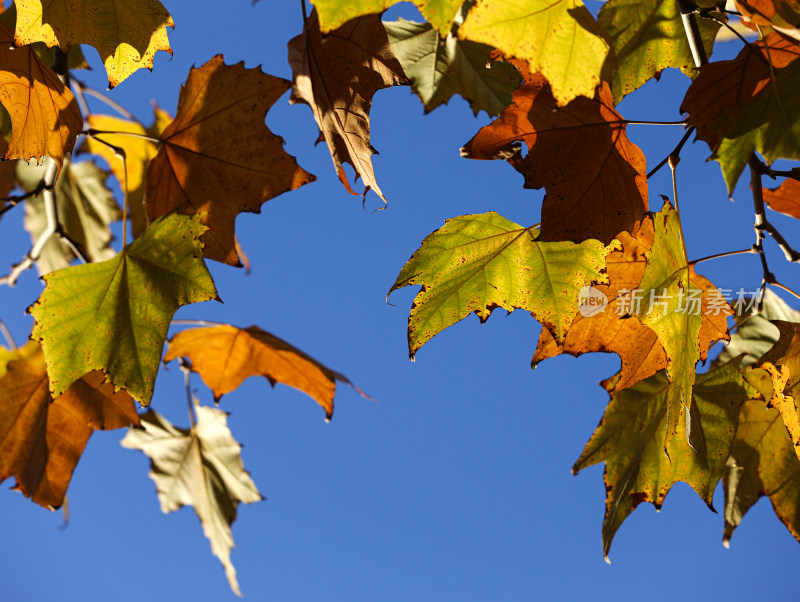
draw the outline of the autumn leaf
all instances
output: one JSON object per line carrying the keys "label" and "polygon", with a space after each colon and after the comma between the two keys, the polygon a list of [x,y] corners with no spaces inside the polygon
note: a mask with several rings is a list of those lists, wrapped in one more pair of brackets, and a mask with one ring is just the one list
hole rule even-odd
{"label": "autumn leaf", "polygon": [[795,0],[734,0],[735,6],[741,14],[741,19],[744,24],[753,29],[761,28],[772,28],[779,32],[796,39],[800,41],[800,4]]}
{"label": "autumn leaf", "polygon": [[371,189],[386,203],[385,198],[376,181],[371,159],[376,152],[370,142],[369,113],[373,96],[378,90],[407,82],[400,63],[391,51],[389,41],[379,15],[360,17],[323,36],[315,12],[307,20],[303,33],[289,41],[289,62],[293,72],[293,86],[290,102],[307,104],[311,109],[320,131],[320,139],[326,141],[339,179],[348,191],[354,194],[343,167],[348,162],[365,184],[364,194]]}
{"label": "autumn leaf", "polygon": [[49,47],[58,46],[64,52],[72,45],[87,44],[96,48],[105,66],[109,80],[109,88],[113,88],[141,67],[152,70],[154,56],[159,49],[172,54],[167,35],[167,27],[174,27],[174,21],[159,0],[70,0],[16,0],[17,16],[14,43],[20,46],[42,41]]}
{"label": "autumn leaf", "polygon": [[199,218],[170,214],[150,226],[141,237],[122,249],[114,258],[103,262],[70,267],[44,276],[46,289],[30,310],[36,321],[31,338],[42,342],[49,377],[51,394],[56,397],[66,391],[74,381],[91,370],[102,370],[116,390],[125,389],[144,406],[150,401],[170,320],[179,306],[217,298],[216,290],[201,255],[202,249],[199,239],[205,229]]}
{"label": "autumn leaf", "polygon": [[9,113],[12,125],[12,134],[4,159],[39,159],[47,154],[61,167],[65,154],[73,149],[77,135],[82,127],[82,117],[76,100],[56,74],[42,63],[30,47],[14,48],[13,33],[0,23],[0,63],[4,67],[0,71],[0,101]]}
{"label": "autumn leaf", "polygon": [[[146,185],[145,176],[150,160],[156,156],[159,147],[151,140],[143,137],[103,133],[88,137],[86,141],[86,151],[104,159],[123,190],[126,184],[125,177],[127,173],[128,204],[133,235],[139,237],[146,227],[145,203],[144,204]],[[106,115],[91,114],[86,119],[91,129],[101,132],[127,132],[144,136],[160,136],[166,124],[159,123],[159,110],[156,108],[156,119],[148,131],[141,123]],[[123,163],[108,144],[124,150],[126,170],[123,170]]]}
{"label": "autumn leaf", "polygon": [[763,199],[772,210],[800,219],[800,181],[790,178],[786,178],[777,189],[763,188]]}
{"label": "autumn leaf", "polygon": [[597,299],[606,299],[607,305],[595,312],[586,310],[577,314],[567,332],[563,344],[559,345],[547,329],[541,329],[538,345],[532,361],[532,368],[544,360],[563,353],[568,353],[575,356],[590,352],[616,352],[621,358],[621,371],[614,383],[614,389],[621,389],[631,386],[663,369],[666,365],[666,356],[655,332],[640,321],[639,317],[630,314],[630,299],[625,293],[639,288],[646,265],[645,255],[652,245],[654,235],[652,219],[647,219],[639,230],[636,239],[624,231],[618,236],[623,249],[610,252],[606,259],[609,284],[595,284],[592,290],[586,291],[585,300],[591,292]]}
{"label": "autumn leaf", "polygon": [[[462,149],[462,156],[474,159],[507,159],[512,166],[524,175],[526,188],[546,188],[546,194],[542,208],[541,241],[569,240],[577,243],[592,237],[608,244],[621,231],[634,232],[647,208],[646,162],[643,152],[626,137],[624,119],[615,110],[608,86],[604,83],[595,99],[578,98],[562,109],[558,107],[545,80],[539,74],[529,75],[524,70],[524,65],[516,62],[526,76],[525,83],[513,93],[513,104],[504,110],[494,122],[480,130]],[[523,156],[520,149],[520,141],[528,147],[528,154]]]}
{"label": "autumn leaf", "polygon": [[[61,235],[52,236],[45,245],[36,263],[40,276],[68,266],[76,257],[72,247],[64,241],[64,236],[78,248],[88,261],[97,262],[109,259],[116,254],[110,244],[113,238],[109,225],[122,218],[122,214],[111,192],[105,185],[107,174],[92,163],[87,161],[76,163],[66,157],[54,189],[57,217],[62,230]],[[24,224],[34,244],[47,228],[47,223],[44,198],[41,192],[26,202]],[[43,178],[46,167],[20,163],[17,168],[17,179],[23,189],[29,192],[36,190]]]}
{"label": "autumn leaf", "polygon": [[741,303],[738,298],[734,304],[737,313],[738,327],[716,361],[721,362],[726,362],[742,355],[742,366],[749,366],[758,361],[764,354],[768,352],[779,339],[779,329],[773,322],[777,321],[792,322],[800,322],[800,313],[789,306],[777,295],[767,288],[762,299],[761,312],[755,313],[755,299],[741,297]]}
{"label": "autumn leaf", "polygon": [[124,392],[115,393],[111,385],[103,382],[102,373],[90,372],[74,383],[67,392],[53,400],[48,390],[48,379],[40,345],[35,342],[30,342],[20,350],[4,355],[4,367],[0,381],[0,482],[13,475],[17,480],[16,488],[40,505],[53,509],[61,506],[74,470],[93,431],[119,428],[139,423],[134,400]]}
{"label": "autumn leaf", "polygon": [[509,57],[514,57],[528,63],[531,72],[540,72],[552,87],[552,94],[559,107],[580,96],[594,98],[595,90],[601,82],[601,74],[609,49],[606,34],[580,0],[524,0],[512,3],[501,0],[479,0],[470,10],[463,25],[459,29],[459,38],[490,45]]}
{"label": "autumn leaf", "polygon": [[490,115],[497,115],[511,103],[512,92],[520,84],[520,74],[510,63],[490,59],[491,47],[466,40],[461,40],[451,33],[442,38],[430,23],[418,23],[401,19],[393,22],[384,22],[392,50],[412,84],[412,88],[424,105],[426,113],[447,102],[454,94],[459,94],[469,102],[475,115],[482,109]]}
{"label": "autumn leaf", "polygon": [[141,416],[143,429],[131,429],[121,442],[122,447],[141,450],[151,459],[150,477],[155,481],[162,512],[170,513],[184,506],[192,506],[201,522],[205,534],[211,544],[212,553],[222,562],[230,586],[234,593],[241,596],[235,569],[230,560],[230,551],[234,544],[230,526],[236,519],[239,502],[252,503],[263,499],[241,461],[241,447],[233,437],[227,425],[227,412],[196,404],[197,423],[189,430],[176,427],[152,410]]}
{"label": "autumn leaf", "polygon": [[[391,6],[399,2],[401,0],[315,0],[314,5],[319,17],[319,28],[322,33],[327,33],[340,27],[350,20],[372,14],[382,13]],[[444,36],[449,33],[464,0],[412,0],[422,14],[424,18]]]}
{"label": "autumn leaf", "polygon": [[735,432],[739,408],[746,398],[746,392],[736,362],[717,367],[709,373],[698,375],[691,398],[686,405],[690,405],[695,416],[693,427],[705,443],[701,453],[686,445],[683,421],[678,421],[679,436],[672,439],[664,452],[663,433],[669,422],[669,391],[671,387],[665,373],[661,372],[628,388],[611,393],[609,404],[601,421],[573,468],[573,473],[605,461],[606,511],[602,526],[604,552],[606,559],[615,533],[630,513],[642,502],[650,502],[659,510],[672,486],[679,481],[687,482],[712,510],[713,492],[722,474]]}
{"label": "autumn leaf", "polygon": [[768,496],[776,514],[796,539],[800,540],[800,462],[777,409],[767,409],[763,400],[751,399],[742,404],[737,428],[723,477],[723,487],[725,494],[725,522],[723,542],[727,547],[734,531],[750,508],[763,496]]}
{"label": "autumn leaf", "polygon": [[708,349],[713,342],[720,339],[727,340],[727,318],[732,312],[721,294],[708,280],[697,274],[688,263],[683,242],[683,235],[679,215],[666,201],[661,211],[652,216],[655,234],[652,247],[644,254],[647,262],[638,290],[629,294],[628,306],[631,314],[638,315],[642,323],[654,331],[664,348],[667,361],[666,370],[669,381],[667,427],[664,447],[668,450],[672,436],[678,429],[679,415],[683,415],[687,421],[685,432],[692,446],[702,445],[701,440],[695,440],[692,426],[694,416],[689,404],[695,379],[697,362],[706,358]]}
{"label": "autumn leaf", "polygon": [[[800,61],[794,61],[800,54],[800,45],[773,32],[763,40],[745,47],[734,60],[716,62],[700,68],[700,74],[687,91],[680,110],[688,114],[687,123],[698,128],[698,137],[707,142],[714,153],[711,157],[719,161],[730,195],[751,153],[756,149],[769,163],[780,157],[787,158],[800,157],[800,150],[796,144],[797,136],[791,132],[800,127],[800,101],[795,93],[800,75]],[[770,72],[775,71],[774,81]]]}
{"label": "autumn leaf", "polygon": [[[678,68],[688,75],[692,76],[695,66],[691,50],[681,18],[678,3],[670,0],[609,0],[598,12],[598,22],[611,38],[611,44],[616,54],[617,68],[613,81],[613,99],[617,102],[652,78],[658,79],[665,68]],[[710,56],[720,24],[710,19],[697,19],[706,55]]]}
{"label": "autumn leaf", "polygon": [[389,293],[405,286],[422,285],[410,311],[408,332],[409,350],[412,359],[418,349],[435,335],[473,312],[484,322],[495,308],[527,310],[551,332],[556,340],[562,342],[574,316],[578,313],[580,288],[595,283],[608,283],[605,272],[606,255],[616,247],[612,245],[607,247],[595,239],[580,243],[539,241],[537,228],[524,228],[493,212],[483,214],[464,216],[447,220],[444,226],[427,237],[401,270]]}
{"label": "autumn leaf", "polygon": [[264,376],[272,386],[279,383],[293,387],[309,395],[325,410],[328,420],[332,416],[335,391],[337,381],[353,386],[347,377],[330,369],[285,341],[255,326],[242,329],[229,325],[221,325],[213,327],[189,329],[176,334],[170,342],[164,358],[164,363],[184,356],[191,361],[191,369],[199,374],[212,391],[216,399],[238,388],[245,379],[251,376]]}
{"label": "autumn leaf", "polygon": [[[0,162],[0,198],[7,197],[17,181],[15,176],[17,160],[5,160]],[[0,135],[0,155],[4,155],[8,147],[8,141]],[[0,210],[2,210],[5,204],[5,201],[0,200]]]}
{"label": "autumn leaf", "polygon": [[273,134],[264,124],[265,113],[289,87],[289,82],[262,72],[260,68],[246,69],[242,63],[231,66],[225,65],[220,54],[199,68],[193,68],[181,91],[176,118],[163,131],[157,156],[150,162],[147,172],[146,212],[149,224],[177,207],[189,214],[206,213],[202,220],[210,228],[203,238],[205,257],[233,265],[241,265],[235,249],[235,218],[242,211],[258,213],[263,202],[313,181],[315,177],[298,166],[294,158],[283,150],[283,139]]}

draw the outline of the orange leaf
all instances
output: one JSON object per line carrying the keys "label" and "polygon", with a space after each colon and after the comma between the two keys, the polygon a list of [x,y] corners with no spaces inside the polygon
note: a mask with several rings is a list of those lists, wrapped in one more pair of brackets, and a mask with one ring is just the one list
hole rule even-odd
{"label": "orange leaf", "polygon": [[[513,93],[512,102],[493,123],[481,129],[462,149],[462,156],[474,159],[507,159],[511,165],[525,176],[525,188],[546,188],[546,194],[542,208],[541,241],[563,240],[577,242],[592,238],[608,243],[622,231],[635,232],[647,207],[646,161],[643,152],[627,138],[621,115],[615,111],[609,86],[603,83],[595,99],[580,97],[559,109],[545,78],[540,74],[533,74]],[[528,155],[521,154],[520,141],[528,147]],[[525,74],[524,65],[514,60],[515,65]]]}
{"label": "orange leaf", "polygon": [[776,70],[783,68],[800,56],[800,45],[792,40],[773,32],[763,40],[759,40],[743,48],[734,60],[717,61],[701,67],[699,75],[688,89],[680,109],[683,112],[688,113],[687,124],[697,127],[697,137],[707,142],[713,151],[719,143],[719,136],[707,127],[722,116],[725,111],[732,107],[749,103],[769,84],[771,75],[768,59]]}
{"label": "orange leaf", "polygon": [[77,102],[72,94],[54,72],[43,64],[30,46],[13,48],[13,33],[4,25],[0,23],[0,101],[11,116],[12,134],[8,149],[4,154],[5,159],[39,159],[45,155],[49,156],[61,166],[65,154],[73,149],[77,135],[82,127],[82,118]]}
{"label": "orange leaf", "polygon": [[285,341],[254,326],[242,330],[227,324],[213,327],[189,329],[178,333],[170,342],[163,361],[167,362],[180,357],[186,357],[192,362],[191,369],[199,374],[212,391],[216,399],[238,388],[245,379],[251,376],[262,376],[268,379],[272,386],[281,383],[295,388],[307,394],[325,409],[328,418],[332,417],[334,396],[337,381],[353,386],[347,377],[328,368]]}
{"label": "orange leaf", "polygon": [[246,69],[243,63],[230,66],[224,64],[222,56],[218,55],[199,68],[193,68],[181,92],[176,117],[162,133],[159,151],[148,167],[147,176],[146,211],[149,224],[180,205],[187,214],[205,213],[202,222],[210,228],[202,238],[205,257],[233,265],[241,265],[235,249],[235,218],[242,211],[259,213],[261,205],[268,200],[313,181],[315,177],[298,166],[295,159],[283,150],[283,139],[273,134],[263,123],[267,110],[290,86],[288,81],[265,74],[258,68]]}
{"label": "orange leaf", "polygon": [[[16,160],[7,160],[0,162],[0,198],[8,196],[16,181],[15,173],[16,167]],[[8,148],[8,141],[0,135],[0,154],[4,155]],[[2,209],[5,203],[4,201],[0,201],[0,209]]]}
{"label": "orange leaf", "polygon": [[792,179],[786,179],[777,189],[763,188],[763,194],[764,200],[772,210],[800,219],[800,181]]}
{"label": "orange leaf", "polygon": [[73,472],[93,431],[119,428],[139,423],[134,400],[124,392],[114,393],[112,385],[104,382],[102,373],[94,371],[75,382],[65,394],[52,401],[48,388],[48,379],[41,349],[37,343],[32,342],[15,354],[17,358],[8,363],[7,370],[0,382],[0,482],[12,475],[17,479],[16,488],[42,506],[56,508],[61,506]]}
{"label": "orange leaf", "polygon": [[309,104],[320,131],[320,138],[326,141],[339,179],[348,191],[354,194],[343,168],[343,163],[349,163],[365,184],[364,194],[372,188],[385,203],[386,200],[375,179],[371,158],[376,152],[370,144],[369,112],[373,95],[382,88],[408,83],[400,63],[391,52],[389,41],[379,15],[370,15],[354,19],[324,36],[320,33],[316,10],[309,18],[303,33],[289,41],[289,61],[293,71],[293,89],[290,102]]}

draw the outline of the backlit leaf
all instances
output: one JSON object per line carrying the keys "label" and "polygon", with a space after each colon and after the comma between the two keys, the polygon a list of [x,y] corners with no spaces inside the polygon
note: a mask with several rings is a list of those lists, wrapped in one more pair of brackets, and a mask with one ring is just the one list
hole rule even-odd
{"label": "backlit leaf", "polygon": [[443,227],[429,235],[404,266],[389,292],[411,285],[423,285],[410,311],[408,334],[410,354],[412,358],[418,349],[435,335],[473,312],[484,322],[495,308],[527,310],[551,332],[556,340],[561,343],[578,309],[580,288],[595,283],[608,283],[605,272],[606,256],[615,246],[606,247],[597,240],[588,240],[579,244],[568,242],[542,242],[537,239],[538,230],[517,225],[494,212],[464,216],[447,220]]}
{"label": "backlit leaf", "polygon": [[711,509],[714,490],[723,472],[734,435],[740,406],[746,398],[744,385],[735,362],[718,367],[706,374],[699,375],[689,402],[696,417],[693,427],[706,443],[700,453],[686,445],[683,421],[678,421],[679,436],[672,439],[664,452],[663,433],[669,422],[669,391],[671,387],[663,371],[628,388],[613,393],[603,418],[573,468],[573,473],[605,461],[606,511],[602,526],[604,552],[607,558],[614,535],[628,515],[642,502],[650,502],[659,510],[672,486],[679,481],[687,482]]}
{"label": "backlit leaf", "polygon": [[788,177],[777,189],[763,188],[763,194],[764,200],[772,210],[800,219],[800,181]]}
{"label": "backlit leaf", "polygon": [[[320,29],[323,33],[327,33],[340,27],[352,19],[372,14],[381,13],[391,6],[399,2],[401,0],[315,0],[314,5],[319,16]],[[443,36],[447,35],[450,31],[457,14],[464,0],[412,0],[427,21],[433,25]]]}
{"label": "backlit leaf", "polygon": [[174,21],[159,0],[16,0],[17,16],[14,42],[19,46],[43,41],[48,47],[58,46],[64,51],[75,44],[89,44],[97,49],[108,73],[109,88],[116,86],[139,68],[153,69],[153,58],[157,51],[162,50],[172,54],[167,36],[167,27],[174,27]]}
{"label": "backlit leaf", "polygon": [[175,311],[182,305],[218,298],[215,287],[202,258],[202,248],[199,238],[205,229],[199,218],[170,214],[148,228],[143,236],[124,248],[112,259],[102,262],[71,267],[45,275],[46,289],[30,310],[36,321],[31,337],[42,343],[47,366],[51,393],[56,397],[66,391],[74,381],[91,370],[101,370],[117,390],[124,389],[145,406],[150,401],[169,324]]}
{"label": "backlit leaf", "polygon": [[[112,236],[109,225],[122,218],[122,213],[109,189],[105,185],[107,175],[91,162],[87,161],[76,163],[66,158],[54,189],[58,219],[64,235],[75,244],[88,261],[97,262],[109,259],[116,254],[111,246]],[[76,258],[72,248],[58,236],[53,236],[46,243],[37,262],[39,274],[45,274],[68,266]],[[47,226],[43,195],[39,194],[26,201],[24,225],[34,243],[41,235]],[[17,168],[17,179],[24,190],[33,191],[39,185],[46,167],[20,163]]]}
{"label": "backlit leaf", "polygon": [[459,37],[492,46],[504,54],[528,62],[531,72],[540,72],[552,86],[553,96],[560,107],[579,96],[593,97],[601,79],[601,72],[609,50],[605,32],[580,0],[523,0],[512,2],[501,0],[479,0],[470,10],[463,25],[459,29]]}
{"label": "backlit leaf", "polygon": [[[695,65],[680,14],[677,1],[669,0],[610,0],[599,10],[598,22],[608,33],[615,51],[618,65],[612,86],[614,99],[617,103],[625,96],[640,87],[652,77],[659,78],[662,70],[666,68],[679,68],[691,76]],[[721,26],[715,21],[701,18],[697,20],[706,54],[710,57],[716,35]]]}
{"label": "backlit leaf", "polygon": [[392,53],[387,35],[379,15],[360,17],[325,35],[320,31],[316,13],[311,14],[302,33],[288,42],[289,60],[293,73],[292,103],[304,103],[310,107],[320,130],[320,140],[325,139],[338,177],[347,190],[354,194],[343,167],[344,162],[350,164],[365,184],[365,192],[372,189],[385,203],[386,199],[377,184],[371,158],[376,152],[370,143],[369,113],[373,95],[381,89],[407,82],[400,63]]}
{"label": "backlit leaf", "polygon": [[119,428],[139,423],[134,400],[124,392],[115,392],[110,384],[104,383],[102,373],[91,372],[72,384],[67,392],[53,400],[48,390],[48,379],[40,346],[35,342],[29,342],[24,348],[7,355],[4,360],[5,367],[0,382],[0,481],[12,476],[16,477],[16,488],[39,504],[53,509],[61,506],[74,470],[93,431]]}
{"label": "backlit leaf", "polygon": [[230,559],[230,551],[234,544],[230,526],[236,518],[239,502],[250,503],[263,499],[241,461],[241,447],[233,437],[227,425],[227,413],[213,408],[196,405],[197,424],[189,430],[176,427],[152,410],[140,417],[144,429],[131,429],[121,443],[123,447],[140,450],[151,459],[150,477],[155,481],[162,512],[169,513],[185,506],[193,507],[211,544],[212,553],[222,562],[230,586],[234,593],[241,596],[235,569]]}
{"label": "backlit leaf", "polygon": [[520,84],[520,75],[514,67],[506,62],[490,60],[491,47],[466,40],[460,40],[451,33],[442,38],[429,23],[419,23],[402,20],[384,23],[391,45],[392,51],[400,62],[405,73],[412,83],[412,88],[420,98],[427,113],[446,102],[455,94],[460,94],[469,102],[474,113],[484,110],[491,115],[496,115],[511,103],[512,92]]}
{"label": "backlit leaf", "polygon": [[165,363],[182,356],[191,360],[191,369],[199,374],[212,391],[216,399],[238,388],[245,379],[251,376],[263,376],[273,385],[280,383],[293,387],[307,394],[325,409],[328,419],[332,416],[335,391],[337,381],[353,386],[347,377],[330,369],[285,341],[255,326],[241,329],[227,324],[213,327],[189,329],[176,334],[170,342],[164,358]]}
{"label": "backlit leaf", "polygon": [[[524,65],[516,62],[526,76],[526,82],[513,93],[513,105],[506,108],[494,122],[480,130],[462,149],[462,156],[475,159],[507,159],[512,166],[524,175],[526,188],[545,188],[546,194],[542,208],[541,241],[569,240],[577,243],[593,237],[608,244],[621,231],[634,232],[647,208],[646,160],[642,151],[627,138],[622,116],[615,110],[608,86],[603,84],[596,99],[578,98],[562,109],[558,107],[545,80],[539,75],[529,75],[524,70]],[[519,142],[527,146],[528,154],[523,156]]]}
{"label": "backlit leaf", "polygon": [[0,65],[4,66],[0,72],[0,101],[11,116],[12,134],[4,159],[39,159],[45,155],[49,156],[61,166],[65,154],[73,149],[78,132],[82,129],[82,117],[76,100],[56,74],[41,62],[30,47],[13,48],[13,33],[0,23]]}
{"label": "backlit leaf", "polygon": [[294,158],[283,150],[283,139],[273,134],[264,124],[265,113],[289,87],[289,82],[262,72],[260,68],[246,69],[243,63],[230,66],[224,64],[222,56],[218,55],[199,68],[193,68],[181,91],[176,118],[163,131],[157,156],[150,162],[147,174],[146,213],[149,224],[177,207],[189,214],[204,213],[202,222],[210,227],[203,237],[205,257],[233,265],[241,265],[235,249],[235,218],[243,211],[258,213],[263,202],[315,180],[313,176],[298,166]]}

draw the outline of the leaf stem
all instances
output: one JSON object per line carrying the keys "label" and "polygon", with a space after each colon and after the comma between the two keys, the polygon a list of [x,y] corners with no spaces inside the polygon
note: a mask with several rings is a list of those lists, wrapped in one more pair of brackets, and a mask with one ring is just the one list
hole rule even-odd
{"label": "leaf stem", "polygon": [[9,345],[13,350],[17,350],[18,347],[10,331],[4,322],[0,317],[0,332],[6,340]]}
{"label": "leaf stem", "polygon": [[183,373],[187,397],[189,420],[190,418],[191,429],[194,430],[196,426],[196,416],[194,406],[194,401],[191,393],[190,374],[190,366],[188,362],[185,358],[182,357],[178,359],[180,368]]}
{"label": "leaf stem", "polygon": [[703,262],[721,258],[743,254],[752,254],[756,252],[753,247],[741,250],[725,252],[711,255],[707,256],[688,262],[688,265],[695,265]]}
{"label": "leaf stem", "polygon": [[667,164],[672,156],[678,156],[691,135],[695,131],[695,127],[691,126],[684,134],[684,135],[670,154],[666,157],[654,168],[645,176],[649,179],[665,165]]}
{"label": "leaf stem", "polygon": [[103,135],[118,135],[134,137],[151,141],[157,144],[161,142],[160,138],[155,137],[145,134],[134,132],[103,130],[97,130],[92,128],[88,128],[78,133],[93,138],[100,140],[96,136]]}
{"label": "leaf stem", "polygon": [[183,325],[192,326],[212,327],[219,326],[227,326],[229,325],[224,323],[213,321],[202,320],[180,319],[176,319],[171,321],[170,325],[174,325],[183,326]]}
{"label": "leaf stem", "polygon": [[[73,77],[72,82],[81,93],[81,95],[85,94],[93,97],[101,101],[116,111],[125,118],[138,123],[139,122],[133,114],[116,102],[103,94],[87,86],[82,82]],[[87,115],[89,112],[87,108]]]}
{"label": "leaf stem", "polygon": [[772,285],[782,289],[783,290],[789,293],[798,299],[800,299],[800,294],[796,292],[788,287],[784,285],[779,282],[776,281],[771,283]]}

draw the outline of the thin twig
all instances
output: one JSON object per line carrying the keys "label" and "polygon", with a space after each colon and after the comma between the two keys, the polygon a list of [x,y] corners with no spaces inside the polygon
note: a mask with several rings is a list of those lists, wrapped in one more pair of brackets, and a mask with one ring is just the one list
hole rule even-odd
{"label": "thin twig", "polygon": [[775,170],[770,168],[765,165],[762,171],[764,175],[768,176],[772,179],[779,177],[784,177],[800,181],[800,167],[797,167],[790,170]]}
{"label": "thin twig", "polygon": [[103,130],[98,130],[91,128],[80,131],[78,135],[83,135],[97,139],[97,135],[117,135],[128,136],[148,140],[158,144],[162,139],[145,134],[135,132]]}
{"label": "thin twig", "polygon": [[750,248],[741,250],[725,252],[711,255],[707,256],[688,262],[688,265],[695,265],[703,262],[721,258],[743,254],[752,254],[756,252],[752,247]]}
{"label": "thin twig", "polygon": [[44,180],[41,180],[36,188],[24,194],[10,197],[0,198],[0,202],[8,203],[2,208],[0,208],[0,216],[1,216],[8,211],[25,200],[39,194],[44,189]]}
{"label": "thin twig", "polygon": [[191,393],[190,376],[190,366],[188,362],[185,358],[181,357],[179,360],[179,366],[184,375],[184,379],[187,397],[189,418],[192,430],[194,430],[196,426],[196,418],[193,397]]}
{"label": "thin twig", "polygon": [[170,325],[176,325],[181,326],[183,325],[208,327],[223,326],[227,326],[228,324],[212,321],[202,320],[180,319],[176,319],[171,321]]}
{"label": "thin twig", "polygon": [[649,179],[651,177],[665,165],[666,165],[672,156],[679,156],[682,149],[695,129],[692,125],[684,134],[684,135],[670,154],[666,157],[654,168],[645,176]]}
{"label": "thin twig", "polygon": [[767,222],[765,206],[763,200],[760,162],[753,152],[748,162],[751,174],[751,184],[754,207],[754,229],[756,236],[756,242],[753,248],[759,255],[762,267],[763,276],[759,294],[756,304],[757,311],[760,311],[767,283],[774,283],[776,280],[774,274],[770,271],[764,250],[763,243],[765,236],[765,225]]}
{"label": "thin twig", "polygon": [[696,67],[699,67],[708,63],[708,58],[702,40],[696,16],[697,6],[693,0],[676,0],[680,13],[686,35]]}
{"label": "thin twig", "polygon": [[105,95],[87,86],[82,82],[72,77],[72,82],[84,93],[93,97],[103,102],[124,117],[132,121],[138,121],[135,116],[126,109]]}
{"label": "thin twig", "polygon": [[800,294],[799,294],[793,290],[777,281],[771,283],[772,285],[782,289],[797,298],[800,299]]}
{"label": "thin twig", "polygon": [[5,323],[0,318],[0,331],[6,340],[10,347],[14,350],[18,349],[17,345],[10,331]]}

